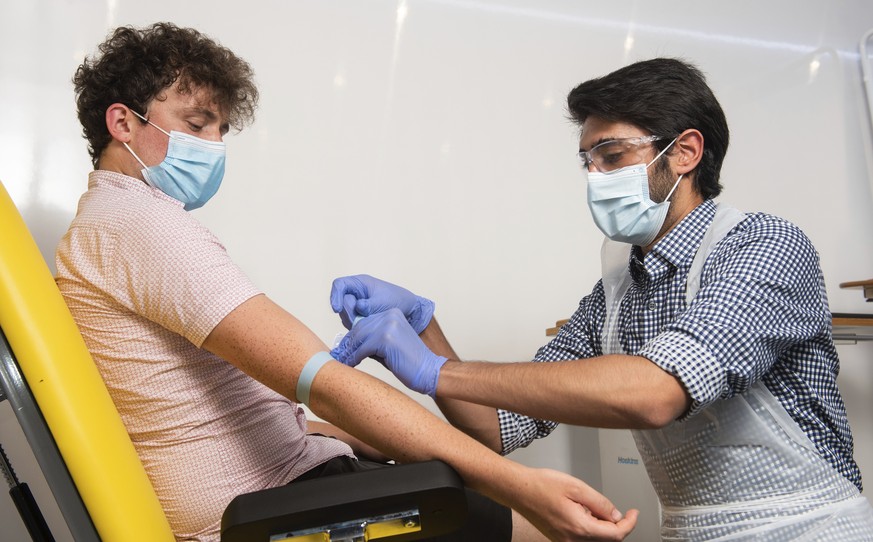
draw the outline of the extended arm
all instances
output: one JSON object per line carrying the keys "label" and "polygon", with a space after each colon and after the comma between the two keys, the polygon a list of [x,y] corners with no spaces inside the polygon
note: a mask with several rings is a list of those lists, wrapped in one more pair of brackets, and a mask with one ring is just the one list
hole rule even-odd
{"label": "extended arm", "polygon": [[364,275],[335,279],[331,292],[332,307],[339,313],[347,306],[364,307],[370,316],[352,329],[345,344],[337,352],[344,362],[352,366],[368,355],[378,357],[410,387],[433,396],[448,420],[496,451],[503,451],[495,407],[542,419],[575,424],[608,427],[648,428],[665,425],[686,411],[691,402],[680,381],[643,357],[615,356],[554,363],[459,363],[435,358],[459,359],[434,319],[416,336],[406,330],[397,314],[389,314],[393,306],[412,326],[411,311],[405,307],[416,307],[414,300],[421,298],[398,286]]}
{"label": "extended arm", "polygon": [[470,401],[557,422],[598,427],[647,429],[665,426],[686,412],[690,405],[690,398],[678,380],[648,360],[639,356],[612,355],[586,359],[552,363],[526,363],[446,362],[441,369],[437,389],[437,397]]}
{"label": "extended arm", "polygon": [[[517,510],[551,538],[557,540],[570,540],[592,535],[607,539],[621,540],[633,527],[637,516],[631,513],[617,523],[595,519],[587,509],[600,517],[612,517],[617,511],[605,498],[580,481],[557,472],[530,469],[501,457],[441,421],[402,393],[373,377],[335,362],[328,362],[316,375],[311,388],[310,407],[318,416],[401,461],[440,459],[452,465],[470,487]],[[297,380],[306,361],[315,353],[327,348],[305,325],[264,296],[255,296],[233,311],[211,332],[203,347],[226,359],[254,378],[289,398],[295,399]]]}
{"label": "extended arm", "polygon": [[688,410],[691,400],[677,378],[640,356],[613,355],[551,363],[496,363],[451,361],[430,351],[397,308],[365,318],[353,327],[333,353],[345,364],[355,365],[366,356],[381,360],[407,387],[434,397],[471,402],[521,413],[532,417],[579,425],[626,428],[652,428],[666,425]]}
{"label": "extended arm", "polygon": [[[438,394],[435,399],[438,406],[450,423],[481,442],[496,452],[502,452],[502,445],[496,409],[494,407],[442,396]],[[420,336],[423,341],[436,355],[455,360],[460,359],[451,346],[434,317]]]}

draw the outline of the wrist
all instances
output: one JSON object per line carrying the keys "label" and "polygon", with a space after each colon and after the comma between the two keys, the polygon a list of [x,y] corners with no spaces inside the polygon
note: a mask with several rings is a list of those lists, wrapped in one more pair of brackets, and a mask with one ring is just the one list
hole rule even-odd
{"label": "wrist", "polygon": [[435,392],[432,397],[451,398],[452,396],[453,383],[459,378],[458,370],[463,363],[457,359],[446,358],[439,370],[437,377]]}
{"label": "wrist", "polygon": [[521,513],[522,503],[526,496],[526,492],[530,485],[530,477],[533,473],[533,469],[499,455],[497,459],[489,458],[488,463],[489,467],[487,478],[465,481],[473,489],[508,507],[515,509]]}
{"label": "wrist", "polygon": [[427,362],[428,367],[425,373],[427,376],[428,381],[424,382],[421,391],[432,398],[436,398],[438,384],[439,384],[441,369],[445,365],[447,358],[430,353],[430,358]]}

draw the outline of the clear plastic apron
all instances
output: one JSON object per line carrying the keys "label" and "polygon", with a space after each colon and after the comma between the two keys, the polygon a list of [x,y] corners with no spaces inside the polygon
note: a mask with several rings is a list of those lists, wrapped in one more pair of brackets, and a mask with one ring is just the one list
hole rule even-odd
{"label": "clear plastic apron", "polygon": [[[661,540],[716,541],[873,541],[873,509],[855,486],[818,455],[813,444],[765,386],[759,381],[741,395],[716,402],[694,417],[658,430],[636,430],[632,433],[662,507]],[[605,240],[601,256],[606,307],[602,344],[604,353],[623,353],[617,330],[619,306],[631,283],[628,267],[630,245]],[[713,223],[705,234],[691,267],[686,284],[686,306],[698,292],[703,263],[716,244],[746,216],[741,211],[719,204]]]}

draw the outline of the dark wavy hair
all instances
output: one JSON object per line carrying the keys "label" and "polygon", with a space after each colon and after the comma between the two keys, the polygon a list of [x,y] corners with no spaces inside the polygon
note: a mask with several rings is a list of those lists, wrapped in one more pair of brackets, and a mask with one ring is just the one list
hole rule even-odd
{"label": "dark wavy hair", "polygon": [[673,137],[688,129],[697,129],[702,133],[704,140],[703,156],[696,169],[695,186],[704,199],[710,199],[719,195],[722,189],[719,181],[721,168],[729,143],[729,130],[723,110],[706,82],[704,75],[695,66],[677,59],[657,58],[631,64],[602,77],[583,82],[568,94],[568,108],[571,119],[581,126],[589,116],[598,117],[608,121],[630,123],[653,134],[671,138],[654,142],[658,150],[663,150]]}
{"label": "dark wavy hair", "polygon": [[96,167],[101,154],[111,140],[105,121],[106,110],[114,103],[122,103],[138,112],[145,114],[147,105],[175,83],[181,92],[189,92],[200,87],[207,88],[232,128],[239,130],[253,121],[259,95],[253,79],[253,71],[248,63],[197,30],[178,27],[171,23],[161,22],[142,29],[126,26],[115,29],[99,47],[99,54],[84,60],[73,77],[78,115],[93,163]]}

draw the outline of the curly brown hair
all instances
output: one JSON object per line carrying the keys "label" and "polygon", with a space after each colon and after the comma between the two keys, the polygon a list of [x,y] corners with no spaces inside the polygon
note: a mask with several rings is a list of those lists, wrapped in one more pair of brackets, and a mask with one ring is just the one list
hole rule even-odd
{"label": "curly brown hair", "polygon": [[95,168],[101,154],[111,140],[106,124],[105,115],[109,106],[115,103],[122,103],[143,114],[148,104],[177,82],[179,92],[188,92],[199,87],[208,88],[231,128],[239,130],[253,121],[259,94],[253,79],[253,71],[248,63],[197,30],[178,27],[171,23],[161,22],[142,29],[126,26],[115,29],[99,47],[99,55],[86,59],[78,68],[73,78],[79,120],[83,127],[83,137],[88,140],[90,154]]}

